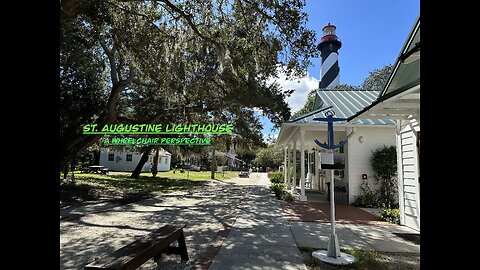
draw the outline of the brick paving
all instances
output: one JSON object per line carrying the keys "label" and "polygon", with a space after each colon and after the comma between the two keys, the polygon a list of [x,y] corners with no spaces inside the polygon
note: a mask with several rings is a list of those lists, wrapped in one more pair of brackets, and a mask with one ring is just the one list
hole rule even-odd
{"label": "brick paving", "polygon": [[[288,221],[305,222],[313,222],[330,223],[330,204],[327,202],[301,202],[297,201],[291,202],[282,201],[282,210]],[[335,204],[335,218],[336,222],[346,224],[359,224],[382,225],[390,225],[390,223],[384,221],[379,217],[354,206],[349,205]]]}

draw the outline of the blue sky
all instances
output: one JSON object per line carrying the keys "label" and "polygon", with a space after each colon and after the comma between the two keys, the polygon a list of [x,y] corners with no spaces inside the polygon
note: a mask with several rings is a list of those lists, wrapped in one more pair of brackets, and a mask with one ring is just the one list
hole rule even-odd
{"label": "blue sky", "polygon": [[[420,12],[420,0],[399,0],[395,1],[375,0],[364,0],[360,1],[352,0],[306,0],[305,12],[309,14],[307,27],[317,32],[317,42],[321,37],[322,33],[321,29],[330,22],[337,27],[337,36],[342,42],[342,47],[339,51],[340,83],[344,84],[359,85],[368,75],[370,71],[394,63],[414,23]],[[307,92],[318,87],[320,68],[320,58],[311,58],[312,64],[308,69],[308,76],[295,81],[286,81],[282,75],[276,80],[286,89],[296,89],[295,93],[286,100],[293,112],[301,108],[305,101]],[[262,117],[261,121],[264,126],[263,133],[265,138],[268,134],[276,136],[280,130],[271,131],[272,125],[268,118]]]}

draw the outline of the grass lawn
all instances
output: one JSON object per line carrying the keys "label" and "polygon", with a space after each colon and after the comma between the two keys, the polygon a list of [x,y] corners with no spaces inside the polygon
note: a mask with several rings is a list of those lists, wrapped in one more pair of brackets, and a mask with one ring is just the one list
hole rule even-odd
{"label": "grass lawn", "polygon": [[[151,173],[143,173],[136,179],[130,178],[131,172],[111,172],[107,175],[75,172],[75,183],[65,183],[60,186],[61,200],[61,204],[67,204],[80,201],[89,201],[101,199],[127,199],[124,197],[150,197],[159,192],[172,192],[182,190],[201,185],[210,179],[210,172],[197,172],[193,171],[181,173],[177,170],[175,174],[173,171],[165,172],[159,172],[155,178]],[[215,180],[221,180],[228,179],[237,175],[237,171],[223,174],[219,173],[215,173]]]}
{"label": "grass lawn", "polygon": [[[211,172],[184,171],[184,173],[180,173],[179,169],[174,173],[173,174],[173,170],[172,170],[168,172],[159,172],[156,177],[162,177],[174,179],[179,179],[200,180],[212,180],[210,179],[211,175]],[[218,180],[223,180],[232,178],[237,176],[239,172],[225,172],[224,174],[220,173],[215,173],[215,179]],[[146,175],[150,175],[151,177],[151,173],[145,173]]]}
{"label": "grass lawn", "polygon": [[352,255],[356,258],[353,264],[346,266],[337,266],[325,263],[311,256],[311,253],[316,250],[310,247],[301,246],[299,249],[301,253],[308,270],[350,270],[354,269],[361,270],[372,270],[370,269],[381,270],[397,269],[408,270],[415,270],[419,269],[419,254],[400,253],[380,252],[368,250],[356,249],[346,249],[341,251]]}

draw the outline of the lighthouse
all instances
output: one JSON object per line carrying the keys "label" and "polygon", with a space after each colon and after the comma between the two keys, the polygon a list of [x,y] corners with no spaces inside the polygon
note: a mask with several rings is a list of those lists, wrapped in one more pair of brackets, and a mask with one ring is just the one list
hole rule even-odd
{"label": "lighthouse", "polygon": [[321,53],[321,59],[320,78],[319,88],[329,88],[339,84],[339,75],[338,54],[338,50],[343,45],[337,37],[335,32],[336,28],[335,26],[329,23],[322,28],[323,34],[321,41],[318,47]]}

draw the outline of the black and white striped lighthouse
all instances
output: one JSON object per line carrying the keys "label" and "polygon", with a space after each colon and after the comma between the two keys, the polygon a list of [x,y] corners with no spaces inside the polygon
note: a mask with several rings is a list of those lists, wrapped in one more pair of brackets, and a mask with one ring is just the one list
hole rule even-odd
{"label": "black and white striped lighthouse", "polygon": [[320,78],[319,88],[329,88],[339,84],[339,71],[340,69],[338,63],[338,49],[341,49],[342,43],[338,39],[335,33],[336,27],[328,22],[328,25],[322,28],[323,34],[321,41],[318,47],[321,53],[321,59]]}

